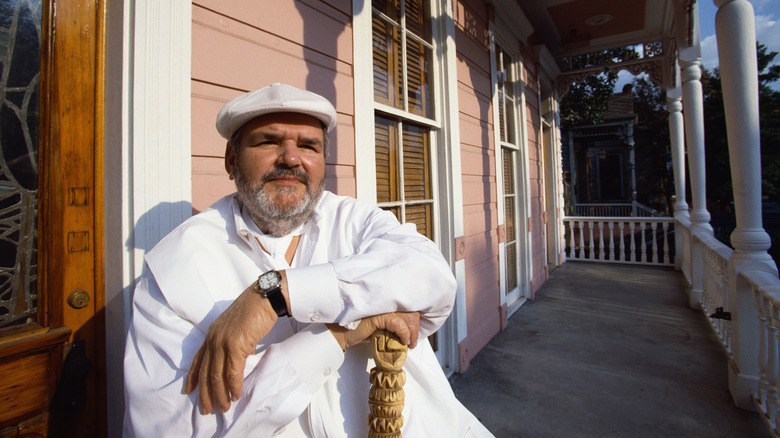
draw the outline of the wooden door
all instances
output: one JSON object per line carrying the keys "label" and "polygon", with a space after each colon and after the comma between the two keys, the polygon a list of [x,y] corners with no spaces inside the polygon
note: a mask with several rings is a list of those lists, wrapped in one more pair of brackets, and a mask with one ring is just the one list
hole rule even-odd
{"label": "wooden door", "polygon": [[0,436],[69,436],[88,437],[105,435],[105,332],[103,316],[103,208],[102,195],[104,2],[100,0],[0,0],[0,140],[3,155],[0,159],[0,349]]}

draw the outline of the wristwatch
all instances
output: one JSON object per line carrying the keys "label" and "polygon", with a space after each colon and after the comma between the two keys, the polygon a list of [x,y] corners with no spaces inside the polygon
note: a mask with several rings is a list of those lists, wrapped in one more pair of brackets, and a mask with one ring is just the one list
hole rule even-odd
{"label": "wristwatch", "polygon": [[268,299],[274,311],[279,317],[286,316],[290,316],[287,310],[287,306],[282,293],[281,282],[282,284],[282,276],[278,271],[272,270],[264,273],[259,276],[253,287],[256,292]]}

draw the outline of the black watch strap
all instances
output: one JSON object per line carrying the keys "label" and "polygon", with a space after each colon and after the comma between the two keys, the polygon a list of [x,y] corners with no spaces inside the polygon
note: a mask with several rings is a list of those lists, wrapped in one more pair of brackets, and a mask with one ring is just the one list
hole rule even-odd
{"label": "black watch strap", "polygon": [[287,306],[281,291],[281,286],[277,286],[277,287],[267,291],[264,295],[269,301],[273,309],[278,317],[290,316],[287,310]]}

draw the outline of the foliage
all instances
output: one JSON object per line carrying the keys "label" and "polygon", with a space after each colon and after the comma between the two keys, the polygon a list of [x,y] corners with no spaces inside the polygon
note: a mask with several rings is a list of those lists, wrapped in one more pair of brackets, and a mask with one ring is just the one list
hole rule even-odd
{"label": "foliage", "polygon": [[563,128],[587,124],[597,124],[602,122],[612,96],[614,87],[617,80],[617,73],[611,70],[605,69],[601,74],[588,76],[583,82],[572,85],[569,92],[565,95],[561,102],[561,120]]}
{"label": "foliage", "polygon": [[[641,76],[633,81],[633,105],[637,120],[634,128],[635,162],[640,164],[635,167],[637,201],[660,211],[671,211],[673,188],[672,175],[669,169],[669,141],[668,116],[665,103],[666,99],[664,90]],[[574,85],[561,102],[561,116],[563,128],[602,123],[613,97],[617,73],[607,70],[601,74],[589,76],[583,83]]]}
{"label": "foliage", "polygon": [[775,52],[767,53],[766,46],[758,44],[757,55],[759,74],[759,106],[761,133],[762,165],[762,194],[771,201],[780,201],[780,91],[776,91],[770,88],[770,84],[777,82],[780,78],[780,65],[769,65],[779,53]]}
{"label": "foliage", "polygon": [[[707,190],[710,210],[714,212],[730,210],[733,199],[726,125],[720,73],[717,68],[711,72],[704,69],[702,77],[704,100],[703,104],[705,131]],[[771,65],[778,53],[768,52],[765,45],[757,43],[757,57],[759,88],[760,138],[761,146],[762,178],[762,194],[766,200],[780,202],[780,92],[771,89],[770,85],[780,79],[780,65]]]}
{"label": "foliage", "polygon": [[669,165],[671,157],[668,112],[666,108],[666,94],[662,87],[653,83],[641,75],[633,80],[633,104],[637,119],[634,131],[637,186],[637,200],[658,210],[671,214],[673,203],[671,198],[674,193],[673,176]]}

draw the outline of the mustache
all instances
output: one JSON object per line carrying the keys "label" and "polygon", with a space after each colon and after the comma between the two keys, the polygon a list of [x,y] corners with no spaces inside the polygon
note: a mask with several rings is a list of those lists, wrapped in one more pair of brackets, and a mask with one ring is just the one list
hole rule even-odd
{"label": "mustache", "polygon": [[273,179],[283,177],[293,177],[304,183],[307,189],[310,187],[310,180],[306,174],[299,169],[291,168],[279,168],[267,173],[262,177],[261,182],[261,187],[267,182]]}

